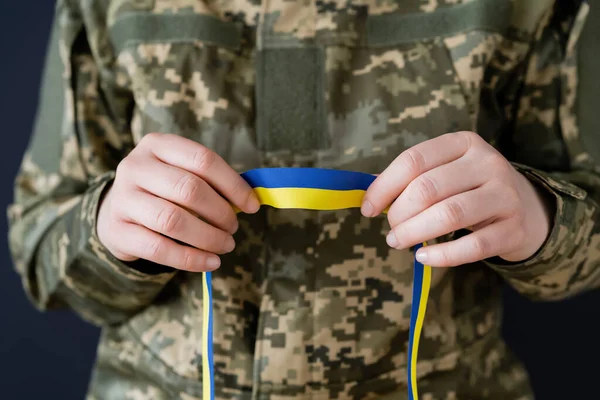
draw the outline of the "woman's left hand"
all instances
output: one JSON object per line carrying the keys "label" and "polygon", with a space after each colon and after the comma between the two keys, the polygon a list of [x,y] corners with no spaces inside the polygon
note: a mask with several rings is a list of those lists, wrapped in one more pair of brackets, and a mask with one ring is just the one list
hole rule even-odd
{"label": "woman's left hand", "polygon": [[497,256],[511,262],[523,261],[536,253],[548,236],[551,226],[550,194],[540,192],[495,149],[476,134],[471,132],[458,132],[444,135],[419,144],[402,153],[376,179],[367,190],[361,210],[365,217],[377,216],[391,204],[387,217],[392,228],[387,237],[388,246],[398,249],[404,249],[461,229],[471,229],[471,233],[456,240],[424,247],[417,252],[417,260],[431,266],[444,267],[455,266]]}

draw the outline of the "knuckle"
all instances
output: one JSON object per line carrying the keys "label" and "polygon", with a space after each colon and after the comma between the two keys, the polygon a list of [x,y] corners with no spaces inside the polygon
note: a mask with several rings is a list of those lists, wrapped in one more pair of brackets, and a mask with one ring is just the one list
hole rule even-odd
{"label": "knuckle", "polygon": [[226,252],[227,251],[226,246],[227,241],[228,243],[228,235],[222,231],[218,233],[211,235],[209,240],[210,242],[209,247],[210,249],[214,249],[217,253],[221,254]]}
{"label": "knuckle", "polygon": [[179,229],[182,219],[182,214],[176,207],[166,206],[160,210],[156,218],[156,222],[159,228],[162,232],[167,234],[175,232]]}
{"label": "knuckle", "polygon": [[151,132],[144,135],[140,141],[140,144],[150,144],[155,143],[161,139],[163,135],[163,134],[155,132]]}
{"label": "knuckle", "polygon": [[132,170],[136,165],[137,163],[135,158],[131,156],[129,156],[122,159],[119,163],[116,168],[116,176],[121,177],[126,177],[128,173],[128,171]]}
{"label": "knuckle", "polygon": [[396,212],[395,214],[394,210],[391,210],[387,215],[387,219],[388,223],[392,229],[396,227],[397,223]]}
{"label": "knuckle", "polygon": [[225,209],[223,210],[218,212],[217,217],[217,221],[219,225],[225,226],[232,229],[236,222],[236,219],[232,211]]}
{"label": "knuckle", "polygon": [[414,241],[414,235],[406,226],[406,224],[402,224],[395,226],[392,230],[396,237],[398,244],[397,248],[403,248]]}
{"label": "knuckle", "polygon": [[216,153],[215,153],[208,149],[203,146],[199,146],[193,153],[192,160],[192,164],[195,170],[199,172],[206,172],[212,166],[216,159]]}
{"label": "knuckle", "polygon": [[485,158],[485,162],[491,170],[495,172],[496,176],[499,176],[499,172],[503,174],[510,172],[511,167],[512,168],[505,158],[498,152],[494,151]]}
{"label": "knuckle", "polygon": [[440,265],[447,266],[452,266],[453,264],[453,260],[448,251],[444,250],[442,250],[437,253],[436,252],[436,257],[438,260]]}
{"label": "knuckle", "polygon": [[144,253],[149,260],[155,260],[159,258],[161,254],[163,245],[161,241],[157,239],[152,239],[145,243],[145,248]]}
{"label": "knuckle", "polygon": [[199,179],[192,175],[188,175],[186,174],[177,181],[175,185],[175,192],[178,198],[185,204],[191,204],[200,200],[201,194],[201,183]]}
{"label": "knuckle", "polygon": [[462,137],[468,140],[479,139],[480,137],[478,134],[472,131],[466,130],[462,131],[460,131],[459,134],[463,136]]}
{"label": "knuckle", "polygon": [[[127,216],[129,211],[126,207],[121,201],[117,201],[114,205],[111,201],[111,204],[107,204],[106,213],[107,219],[109,224],[111,224],[111,229],[113,228],[112,224],[117,224],[123,221]],[[101,208],[100,212],[103,213],[104,210]],[[103,207],[104,205],[100,206]]]}
{"label": "knuckle", "polygon": [[465,217],[465,213],[464,208],[460,202],[456,201],[448,201],[446,205],[442,209],[440,213],[440,219],[442,223],[449,227],[458,227]]}
{"label": "knuckle", "polygon": [[491,249],[491,245],[489,241],[485,237],[481,236],[477,236],[473,238],[471,245],[473,256],[478,259],[482,259],[487,257],[490,253]]}
{"label": "knuckle", "polygon": [[401,154],[400,158],[401,163],[406,170],[413,176],[420,175],[425,166],[425,160],[423,154],[419,151],[413,148],[407,150]]}
{"label": "knuckle", "polygon": [[417,200],[428,205],[432,204],[436,199],[438,195],[438,191],[437,186],[433,179],[429,177],[425,176],[421,176],[415,183],[415,190],[418,196]]}
{"label": "knuckle", "polygon": [[476,133],[472,131],[460,131],[456,136],[458,140],[462,141],[462,143],[466,145],[467,148],[470,148],[474,146],[477,142],[481,140],[481,137]]}
{"label": "knuckle", "polygon": [[247,203],[250,199],[252,195],[252,191],[250,190],[245,190],[245,185],[244,187],[243,182],[240,178],[240,180],[236,180],[236,182],[232,190],[232,197],[235,198],[241,197],[239,198],[244,201],[243,202],[242,204],[247,204]]}
{"label": "knuckle", "polygon": [[197,258],[193,255],[191,251],[184,251],[183,257],[182,258],[182,262],[181,269],[191,271],[189,270],[193,270],[197,267],[196,262],[197,264]]}

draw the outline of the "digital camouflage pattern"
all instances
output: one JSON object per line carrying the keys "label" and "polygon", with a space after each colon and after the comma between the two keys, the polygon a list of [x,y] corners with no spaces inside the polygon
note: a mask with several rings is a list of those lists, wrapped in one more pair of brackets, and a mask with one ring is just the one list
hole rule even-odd
{"label": "digital camouflage pattern", "polygon": [[[576,55],[578,38],[590,7],[586,3],[543,0],[337,0],[333,1],[239,0],[58,0],[54,48],[50,49],[45,90],[36,130],[16,181],[15,201],[10,208],[10,244],[16,267],[30,300],[42,310],[69,307],[87,320],[104,327],[88,399],[201,399],[202,275],[175,271],[143,261],[125,264],[115,259],[100,243],[95,232],[97,205],[119,162],[147,132],[164,132],[186,136],[214,150],[239,171],[262,167],[322,167],[379,173],[405,149],[446,132],[474,130],[503,152],[522,172],[556,198],[556,214],[550,238],[537,255],[519,264],[507,264],[494,260],[448,269],[435,269],[418,360],[419,389],[422,400],[533,399],[526,372],[501,339],[501,285],[504,280],[533,300],[558,300],[600,286],[600,168],[581,144],[575,109],[578,88]],[[412,251],[389,250],[384,239],[389,226],[384,217],[364,219],[358,210],[318,212],[300,210],[284,211],[263,207],[255,216],[242,215],[234,252],[224,257],[222,267],[213,274],[216,397],[220,399],[405,399],[408,331],[412,290]]]}

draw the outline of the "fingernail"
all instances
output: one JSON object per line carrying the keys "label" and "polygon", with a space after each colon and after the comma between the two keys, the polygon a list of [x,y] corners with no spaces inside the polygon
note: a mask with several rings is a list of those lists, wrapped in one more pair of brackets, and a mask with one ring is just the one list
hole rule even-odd
{"label": "fingernail", "polygon": [[225,251],[227,252],[231,252],[235,247],[235,243],[234,239],[230,236],[226,239],[225,247]]}
{"label": "fingernail", "polygon": [[372,216],[374,212],[374,208],[372,204],[368,200],[364,200],[361,207],[361,213],[366,217],[370,217]]}
{"label": "fingernail", "polygon": [[239,228],[239,221],[236,219],[234,223],[234,225],[231,233],[233,234],[237,232]]}
{"label": "fingernail", "polygon": [[395,234],[393,231],[390,231],[387,236],[386,240],[388,245],[391,247],[395,248],[397,247],[399,243]]}
{"label": "fingernail", "polygon": [[423,263],[427,262],[428,256],[427,252],[423,250],[419,250],[418,252],[417,250],[416,257],[417,261]]}
{"label": "fingernail", "polygon": [[220,258],[216,257],[209,257],[206,262],[206,265],[207,269],[212,270],[213,270],[217,269],[220,265]]}
{"label": "fingernail", "polygon": [[247,208],[248,206],[249,213],[256,213],[260,208],[260,203],[258,199],[254,193],[253,195],[251,195],[247,203]]}

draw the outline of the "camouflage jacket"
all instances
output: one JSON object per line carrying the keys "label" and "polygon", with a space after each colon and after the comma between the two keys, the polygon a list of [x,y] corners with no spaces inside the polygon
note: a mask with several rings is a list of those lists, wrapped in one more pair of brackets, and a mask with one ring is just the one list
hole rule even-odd
{"label": "camouflage jacket", "polygon": [[[241,0],[59,0],[37,125],[16,180],[15,200],[10,207],[10,244],[17,272],[31,301],[42,310],[68,307],[103,330],[89,391],[89,399],[199,399],[201,395],[202,275],[175,271],[148,262],[120,263],[99,242],[95,230],[98,201],[120,161],[149,131],[182,135],[212,148],[239,171],[262,167],[307,166],[380,173],[397,155],[414,144],[448,132],[472,129],[501,151],[516,167],[557,201],[551,236],[537,254],[521,263],[509,264],[493,260],[433,272],[431,293],[419,351],[418,384],[422,399],[532,399],[527,373],[501,339],[501,286],[506,281],[524,295],[537,300],[558,300],[600,286],[600,168],[586,148],[575,108],[578,93],[577,44],[590,7],[585,2],[544,0],[354,0],[339,1]],[[412,251],[390,250],[385,241],[386,218],[362,219],[359,210],[330,211],[280,210],[264,207],[254,216],[241,215],[236,248],[213,275],[216,394],[218,399],[405,399],[408,331],[412,284]]]}

